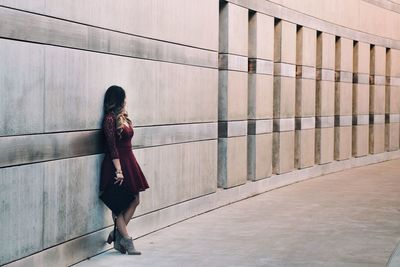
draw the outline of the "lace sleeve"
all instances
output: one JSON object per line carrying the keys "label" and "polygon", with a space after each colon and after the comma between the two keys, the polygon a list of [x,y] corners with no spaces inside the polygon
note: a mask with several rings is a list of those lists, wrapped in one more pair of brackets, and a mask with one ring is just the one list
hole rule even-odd
{"label": "lace sleeve", "polygon": [[109,151],[112,159],[114,159],[119,158],[118,149],[117,151],[116,142],[116,125],[115,118],[112,116],[106,116],[104,120],[104,122],[103,127],[107,145]]}

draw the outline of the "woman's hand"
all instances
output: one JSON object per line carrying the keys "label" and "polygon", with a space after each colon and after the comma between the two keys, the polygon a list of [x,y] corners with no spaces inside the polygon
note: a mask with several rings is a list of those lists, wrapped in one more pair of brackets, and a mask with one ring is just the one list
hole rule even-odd
{"label": "woman's hand", "polygon": [[113,178],[117,181],[114,182],[114,184],[119,183],[119,185],[121,185],[123,181],[124,177],[122,173],[118,173],[117,172],[116,177]]}

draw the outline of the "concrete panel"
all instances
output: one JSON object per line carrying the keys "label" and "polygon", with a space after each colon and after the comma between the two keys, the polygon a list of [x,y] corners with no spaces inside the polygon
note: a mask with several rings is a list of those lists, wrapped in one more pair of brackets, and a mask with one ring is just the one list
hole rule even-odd
{"label": "concrete panel", "polygon": [[44,12],[46,5],[46,0],[23,1],[9,0],[0,0],[0,4],[6,6],[15,8],[23,10],[26,10],[38,13]]}
{"label": "concrete panel", "polygon": [[385,90],[385,113],[388,114],[396,114],[400,113],[400,86],[392,86],[386,85]]}
{"label": "concrete panel", "polygon": [[[133,151],[142,170],[148,181],[150,188],[141,195],[142,200],[135,216],[143,214],[207,194],[215,192],[217,185],[217,140],[185,143],[166,146],[138,149]],[[246,165],[246,159],[244,159],[244,165]],[[244,151],[247,151],[245,146]]]}
{"label": "concrete panel", "polygon": [[335,156],[335,160],[342,160],[346,159],[351,158],[352,154],[352,126],[341,126],[339,127],[335,127],[335,149],[334,154]]}
{"label": "concrete panel", "polygon": [[295,116],[295,85],[296,79],[291,77],[286,77],[274,76],[274,118],[287,118]]}
{"label": "concrete panel", "polygon": [[370,85],[370,114],[384,114],[385,112],[385,86],[383,85]]}
{"label": "concrete panel", "polygon": [[315,119],[315,127],[319,128],[323,128],[334,127],[335,123],[335,116],[317,116]]}
{"label": "concrete panel", "polygon": [[292,171],[294,168],[294,154],[295,140],[295,131],[289,131],[285,132],[274,132],[273,135],[273,173],[280,174]]}
{"label": "concrete panel", "polygon": [[370,68],[370,44],[369,44],[362,42],[356,42],[355,47],[354,45],[353,65],[354,63],[353,72],[356,73],[364,73],[369,74]]}
{"label": "concrete panel", "polygon": [[143,127],[134,127],[135,134],[133,144],[133,148],[142,148],[152,146],[164,145],[176,143],[189,142],[199,141],[203,140],[216,139],[218,135],[218,126],[217,122],[212,122],[208,123],[192,123],[184,124],[166,125]]}
{"label": "concrete panel", "polygon": [[[253,58],[249,58],[248,61],[247,67],[248,67],[248,72],[251,73],[256,73],[261,74],[272,75],[274,71],[274,63],[270,60],[259,59]],[[241,70],[243,71],[247,71],[247,70]]]}
{"label": "concrete panel", "polygon": [[387,54],[387,67],[386,76],[399,77],[400,77],[400,64],[397,63],[400,62],[400,50],[398,49],[390,48]]}
{"label": "concrete panel", "polygon": [[285,118],[281,119],[275,118],[273,121],[273,131],[279,132],[286,131],[291,131],[295,130],[295,118]]}
{"label": "concrete panel", "polygon": [[[124,0],[116,2],[103,1],[94,3],[90,1],[86,2],[80,2],[56,0],[45,1],[46,8],[42,8],[36,11],[43,14],[110,29],[148,37],[180,43],[214,50],[218,49],[218,2],[210,0],[191,2],[183,0],[172,0],[167,2],[155,0],[139,1],[141,0]],[[12,3],[13,6],[22,6],[17,3]],[[24,3],[23,8],[28,7]],[[177,13],[178,7],[181,12]]]}
{"label": "concrete panel", "polygon": [[357,83],[353,84],[353,115],[360,114],[358,115],[365,114],[369,114],[369,85],[367,84],[355,84]]}
{"label": "concrete panel", "polygon": [[43,101],[44,97],[44,47],[39,45],[19,42],[2,39],[0,41],[0,103],[0,136],[5,135],[11,135],[37,133],[42,132],[44,127],[43,119],[44,115]]}
{"label": "concrete panel", "polygon": [[269,75],[253,74],[248,74],[249,79],[248,88],[249,91],[248,96],[248,119],[264,119],[273,117],[273,76]]}
{"label": "concrete panel", "polygon": [[[296,77],[298,78],[302,78],[315,80],[319,74],[316,69],[315,67],[311,67],[307,66],[296,65]],[[320,71],[322,70],[317,70]],[[320,78],[319,76],[318,79]]]}
{"label": "concrete panel", "polygon": [[[353,62],[354,66],[353,65],[354,77],[358,78],[353,82],[353,119],[358,118],[356,123],[361,124],[358,120],[360,114],[365,115],[369,114],[369,88],[368,81],[369,83],[370,60],[370,45],[363,42],[356,42],[354,46]],[[361,125],[353,125],[352,130],[352,156],[359,157],[367,155],[369,151],[369,124],[363,124]]]}
{"label": "concrete panel", "polygon": [[381,75],[385,76],[386,70],[386,49],[385,47],[377,46],[372,46],[371,49],[371,57],[370,61],[371,61],[370,69],[370,73],[373,75]]}
{"label": "concrete panel", "polygon": [[369,150],[369,125],[353,125],[352,132],[352,139],[353,137],[352,146],[352,156],[357,157],[364,156],[368,154]]}
{"label": "concrete panel", "polygon": [[247,119],[248,109],[248,74],[244,72],[230,71],[223,70],[219,72],[219,85],[218,104],[218,120],[238,120]]}
{"label": "concrete panel", "polygon": [[111,216],[108,216],[107,209],[98,198],[99,190],[99,178],[101,161],[103,157],[100,155],[82,157],[46,162],[44,165],[44,201],[43,205],[44,213],[44,249],[91,232],[95,231],[112,224]]}
{"label": "concrete panel", "polygon": [[218,125],[218,137],[223,137],[242,136],[247,135],[248,131],[247,126],[248,128],[248,121],[246,120],[237,120],[233,121],[220,121]]}
{"label": "concrete panel", "polygon": [[316,128],[315,131],[316,138],[315,147],[315,153],[316,163],[319,164],[323,164],[334,161],[334,127],[329,127],[331,128]]}
{"label": "concrete panel", "polygon": [[295,155],[295,167],[300,169],[312,166],[314,165],[315,159],[314,155],[315,149],[315,129],[305,129],[301,130],[295,130],[295,148],[296,146]]}
{"label": "concrete panel", "polygon": [[374,154],[381,153],[385,151],[385,124],[371,124],[369,125],[370,129],[369,131],[370,133],[369,144],[370,144],[369,148],[369,152],[370,154]]}
{"label": "concrete panel", "polygon": [[248,54],[249,58],[259,58],[269,60],[273,60],[274,54],[274,18],[261,13],[255,12],[249,19],[249,32],[248,30],[249,38],[249,49]]}
{"label": "concrete panel", "polygon": [[218,57],[218,68],[221,70],[231,70],[236,71],[247,72],[249,69],[249,65],[248,58],[244,56],[234,55],[236,54],[230,54],[220,53]]}
{"label": "concrete panel", "polygon": [[245,8],[227,2],[222,4],[220,8],[219,23],[219,53],[229,53],[246,56],[248,55],[248,10]]}
{"label": "concrete panel", "polygon": [[353,41],[349,39],[341,37],[340,37],[336,39],[336,45],[335,64],[335,68],[336,70],[352,72],[353,70]]}
{"label": "concrete panel", "polygon": [[256,134],[271,133],[273,130],[273,120],[271,119],[267,119],[263,120],[259,119],[260,120],[248,120],[248,133],[249,135]]}
{"label": "concrete panel", "polygon": [[317,42],[316,35],[316,30],[305,27],[300,27],[297,31],[297,38],[296,65],[302,65],[316,67]]}
{"label": "concrete panel", "polygon": [[[390,76],[390,85],[386,84],[386,90],[385,94],[386,104],[385,110],[387,115],[400,113],[400,87],[398,81],[394,81],[400,77],[400,64],[398,64],[400,61],[400,50],[391,48],[387,52],[386,72],[386,76]],[[399,134],[399,123],[390,121],[390,124],[386,123],[385,138],[385,148],[390,151],[399,149]]]}
{"label": "concrete panel", "polygon": [[335,82],[335,115],[352,115],[352,83],[339,82]]}
{"label": "concrete panel", "polygon": [[398,123],[393,122],[391,123],[386,123],[385,126],[385,150],[388,151],[394,151],[399,149],[399,126],[400,124]]}
{"label": "concrete panel", "polygon": [[315,80],[309,79],[296,79],[296,105],[295,107],[296,111],[295,113],[296,117],[302,117],[315,116],[316,100],[316,84]]}
{"label": "concrete panel", "polygon": [[253,181],[265,178],[271,176],[272,172],[272,132],[267,134],[251,135],[248,136],[248,145],[247,149],[248,161],[247,169],[248,175],[248,179]]}
{"label": "concrete panel", "polygon": [[275,36],[274,43],[275,41],[274,56],[274,62],[281,62],[285,63],[296,64],[296,24],[291,23],[283,20],[279,20],[279,21],[275,26]]}
{"label": "concrete panel", "polygon": [[15,136],[0,137],[0,151],[3,151],[0,155],[0,167],[5,167],[24,164],[32,164],[32,163],[71,157],[75,157],[100,153],[104,152],[104,145],[102,141],[103,136],[98,129],[94,131],[81,131],[46,134],[19,135]]}
{"label": "concrete panel", "polygon": [[240,137],[220,138],[218,140],[218,187],[228,188],[242,184],[246,183],[247,177],[247,136],[238,136]]}
{"label": "concrete panel", "polygon": [[[90,115],[99,121],[102,113],[101,96],[99,88],[95,88],[89,85],[91,81],[89,81],[89,53],[76,50],[52,47],[46,47],[45,75],[45,100],[46,98],[45,107],[46,112],[45,117],[45,131],[54,131],[93,128],[97,126],[93,124],[96,121],[90,121],[93,123],[87,123]],[[103,91],[107,89],[104,83]],[[62,116],[65,114],[70,114],[67,116]],[[95,71],[99,71],[98,67]],[[94,116],[90,114],[97,114]]]}
{"label": "concrete panel", "polygon": [[[134,114],[136,118],[136,125],[161,124],[183,122],[199,122],[214,121],[217,119],[218,103],[218,71],[214,69],[195,67],[190,67],[183,65],[138,60],[134,66],[128,66],[121,71],[118,77],[121,85],[126,84],[127,93],[128,109],[129,114]],[[203,107],[195,112],[194,107]],[[118,63],[114,67],[119,70]]]}
{"label": "concrete panel", "polygon": [[316,115],[321,116],[333,116],[335,113],[335,82],[331,81],[317,81],[316,86]]}
{"label": "concrete panel", "polygon": [[331,34],[323,32],[319,32],[317,36],[317,68],[331,69],[335,69],[335,36]]}
{"label": "concrete panel", "polygon": [[277,76],[295,77],[296,75],[296,65],[293,64],[276,62],[274,64],[274,75]]}
{"label": "concrete panel", "polygon": [[[212,69],[153,61],[134,59],[55,47],[46,47],[46,131],[52,131],[100,128],[102,112],[102,103],[105,91],[110,85],[115,84],[121,85],[125,89],[127,96],[127,108],[129,114],[135,114],[134,118],[130,116],[135,125],[145,125],[200,121],[215,121],[217,117],[218,71]],[[193,111],[193,106],[203,106],[204,110]],[[139,88],[148,88],[143,91]],[[68,117],[63,114],[70,114]]]}
{"label": "concrete panel", "polygon": [[10,261],[21,258],[43,249],[43,164],[33,164],[15,167],[5,168],[0,168],[0,200],[1,204],[0,209],[0,234],[2,242],[0,242],[0,266]]}

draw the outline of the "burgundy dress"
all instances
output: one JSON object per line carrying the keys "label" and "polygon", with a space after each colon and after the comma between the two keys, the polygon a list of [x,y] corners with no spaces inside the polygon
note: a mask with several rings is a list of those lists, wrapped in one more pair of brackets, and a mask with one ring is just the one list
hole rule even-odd
{"label": "burgundy dress", "polygon": [[116,177],[115,173],[116,169],[111,159],[119,158],[124,179],[121,186],[127,187],[132,194],[136,194],[140,191],[146,190],[149,186],[145,177],[132,151],[131,140],[134,134],[134,131],[131,126],[123,125],[123,130],[121,134],[121,139],[119,139],[116,128],[116,117],[114,113],[110,112],[104,116],[103,123],[103,131],[105,143],[105,157],[104,157],[101,165],[100,184],[100,191],[104,191],[108,186],[116,181],[113,177]]}

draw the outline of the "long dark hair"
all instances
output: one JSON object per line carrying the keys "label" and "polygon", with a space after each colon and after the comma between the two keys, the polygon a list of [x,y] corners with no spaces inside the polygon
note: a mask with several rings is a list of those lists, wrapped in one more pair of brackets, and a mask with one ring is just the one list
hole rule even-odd
{"label": "long dark hair", "polygon": [[126,95],[124,90],[122,87],[115,85],[111,85],[107,90],[105,94],[103,106],[103,113],[104,111],[103,117],[112,112],[116,118],[116,123],[117,133],[121,139],[121,134],[123,130],[123,125],[126,121],[130,125],[132,125],[132,121],[128,117],[128,113],[126,109],[126,105],[125,101]]}

